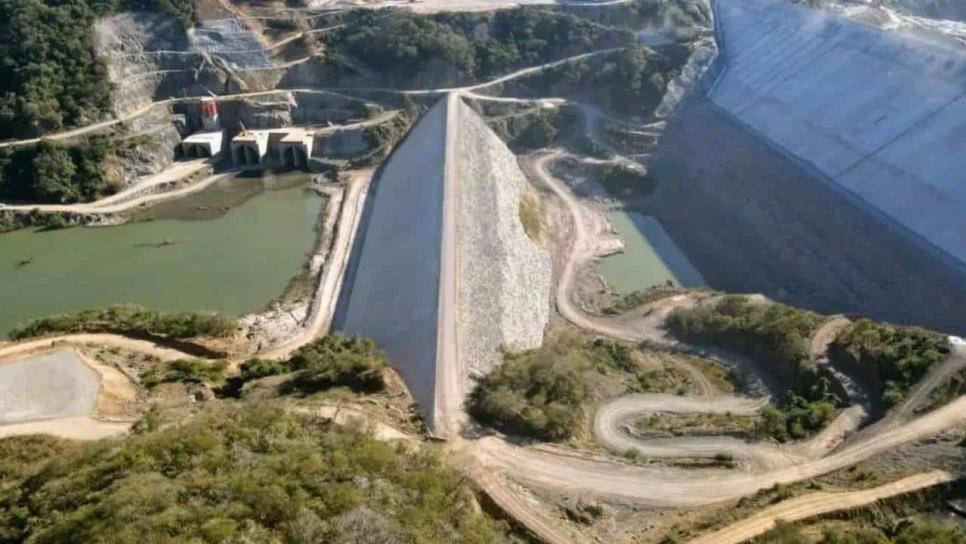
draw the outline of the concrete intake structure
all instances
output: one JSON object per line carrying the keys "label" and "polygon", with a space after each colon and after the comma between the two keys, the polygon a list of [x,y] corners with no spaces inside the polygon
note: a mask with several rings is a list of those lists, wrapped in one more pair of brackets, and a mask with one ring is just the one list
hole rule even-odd
{"label": "concrete intake structure", "polygon": [[517,350],[539,347],[549,315],[551,268],[550,255],[527,237],[519,220],[520,195],[527,182],[512,152],[458,96],[452,93],[425,113],[380,170],[374,182],[335,317],[334,330],[373,338],[402,376],[435,433],[447,437],[458,431],[456,419],[473,375],[485,373],[502,359],[502,348]]}
{"label": "concrete intake structure", "polygon": [[897,223],[962,266],[966,265],[966,55],[963,51],[864,26],[845,19],[778,0],[716,0],[716,27],[722,48],[724,71],[708,92],[711,101],[784,152],[807,165],[846,194]]}

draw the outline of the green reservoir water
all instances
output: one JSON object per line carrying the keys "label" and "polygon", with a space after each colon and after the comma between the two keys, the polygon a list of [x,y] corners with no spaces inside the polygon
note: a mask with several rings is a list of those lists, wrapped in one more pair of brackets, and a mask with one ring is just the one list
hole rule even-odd
{"label": "green reservoir water", "polygon": [[[33,318],[120,303],[135,303],[160,310],[215,310],[237,315],[258,310],[283,292],[288,282],[299,272],[313,246],[323,198],[304,188],[309,176],[301,173],[263,178],[238,178],[222,181],[183,201],[167,203],[146,213],[163,219],[102,228],[81,228],[43,232],[23,230],[0,235],[0,336],[4,336],[17,324]],[[28,265],[18,266],[24,259],[33,259]],[[164,246],[165,239],[175,243]]]}
{"label": "green reservoir water", "polygon": [[618,293],[628,293],[665,283],[669,280],[679,285],[690,287],[702,286],[706,283],[700,273],[674,243],[657,220],[652,217],[636,212],[615,211],[608,214],[609,220],[625,244],[625,252],[604,258],[598,265],[598,270]]}

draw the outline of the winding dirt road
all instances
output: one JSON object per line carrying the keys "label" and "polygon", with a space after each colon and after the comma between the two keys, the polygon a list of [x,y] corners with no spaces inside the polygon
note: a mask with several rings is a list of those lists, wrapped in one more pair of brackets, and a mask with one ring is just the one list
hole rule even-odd
{"label": "winding dirt road", "polygon": [[[797,453],[774,446],[737,444],[731,439],[721,443],[710,437],[693,444],[661,444],[663,451],[651,450],[649,454],[693,456],[695,445],[709,453],[732,445],[738,452],[759,460],[759,469],[754,471],[687,470],[664,467],[642,467],[539,448],[514,445],[497,437],[487,437],[474,441],[472,446],[481,465],[488,469],[488,479],[498,472],[530,487],[567,493],[595,495],[612,501],[673,507],[699,506],[740,498],[780,483],[792,483],[844,468],[904,444],[930,436],[966,422],[966,397],[962,397],[941,408],[905,423],[884,428],[878,433],[848,444],[829,454],[862,416],[857,413],[839,418],[810,443],[799,444]],[[535,164],[536,173],[562,200],[572,216],[574,229],[570,254],[566,260],[556,295],[558,312],[578,327],[615,338],[633,340],[659,334],[656,328],[648,334],[624,322],[583,314],[568,297],[576,266],[588,250],[581,207],[567,187],[548,173],[547,164],[563,155],[557,152],[540,157]],[[653,395],[619,399],[603,407],[595,420],[596,435],[617,448],[642,446],[639,442],[629,443],[618,422],[645,410],[718,411],[749,412],[755,405],[734,397],[715,397],[711,399],[658,398]],[[800,511],[802,516],[833,511],[944,481],[924,477],[905,484],[887,487],[872,493],[862,492],[814,497],[796,510],[798,503],[786,503],[734,530],[753,531],[750,527],[765,526],[791,511]],[[535,531],[546,541],[555,543],[572,541],[567,532],[546,520],[537,519]],[[518,502],[508,500],[505,509],[524,524],[534,515]],[[506,484],[496,489],[497,493],[507,493]],[[658,448],[653,443],[644,447]],[[937,372],[947,372],[943,366]]]}

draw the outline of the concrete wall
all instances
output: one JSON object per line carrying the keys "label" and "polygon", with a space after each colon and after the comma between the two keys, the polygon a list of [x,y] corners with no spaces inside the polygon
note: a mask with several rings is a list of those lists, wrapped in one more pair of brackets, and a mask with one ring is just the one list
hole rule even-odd
{"label": "concrete wall", "polygon": [[378,173],[368,197],[362,228],[358,235],[334,322],[334,330],[373,338],[399,372],[430,423],[434,420],[436,376],[437,325],[447,105],[443,99],[422,117]]}
{"label": "concrete wall", "polygon": [[828,14],[776,0],[717,0],[717,23],[724,50],[726,70],[709,96],[713,102],[784,151],[810,165],[840,188],[903,226],[960,263],[966,265],[966,55],[959,51],[866,27]]}

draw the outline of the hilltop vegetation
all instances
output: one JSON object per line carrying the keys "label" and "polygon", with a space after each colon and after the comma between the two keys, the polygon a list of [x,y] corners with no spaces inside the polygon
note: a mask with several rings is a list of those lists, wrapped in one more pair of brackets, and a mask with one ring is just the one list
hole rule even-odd
{"label": "hilltop vegetation", "polygon": [[[823,387],[815,365],[808,351],[808,340],[824,318],[816,313],[781,304],[752,302],[746,296],[724,296],[715,304],[688,309],[678,309],[669,315],[667,325],[675,336],[689,342],[718,346],[745,354],[769,364],[768,369],[794,384],[794,394],[803,396],[808,403],[824,403],[828,387]],[[905,398],[909,389],[919,382],[931,367],[948,356],[950,349],[948,338],[943,335],[920,328],[877,323],[867,319],[859,319],[841,331],[829,346],[829,357],[838,367],[863,378],[878,389],[876,393],[883,406],[887,408],[897,404]],[[826,413],[827,406],[809,405],[808,411]],[[801,405],[799,401],[787,402],[783,406]],[[798,434],[789,429],[791,437]]]}
{"label": "hilltop vegetation", "polygon": [[364,13],[352,24],[327,40],[329,46],[346,52],[362,61],[369,67],[382,73],[389,73],[403,80],[408,80],[431,68],[466,79],[483,79],[506,73],[516,68],[544,63],[594,48],[599,45],[629,39],[624,33],[603,30],[587,21],[571,15],[540,9],[520,8],[489,13],[445,13],[430,15],[420,15],[402,11],[384,15]]}
{"label": "hilltop vegetation", "polygon": [[361,429],[330,426],[311,418],[292,415],[278,404],[246,405],[211,407],[207,413],[183,424],[125,438],[70,446],[58,440],[31,437],[0,440],[0,544],[60,542],[168,543],[267,542],[354,544],[435,543],[499,544],[511,541],[504,526],[481,513],[466,478],[444,466],[432,447],[416,448],[376,441]]}
{"label": "hilltop vegetation", "polygon": [[743,296],[730,295],[713,304],[687,309],[677,309],[668,316],[667,325],[675,336],[689,342],[714,345],[737,351],[769,362],[770,370],[779,374],[793,377],[803,391],[815,384],[817,377],[812,366],[807,341],[823,319],[821,315],[782,304],[755,302]]}
{"label": "hilltop vegetation", "polygon": [[4,75],[0,80],[0,139],[30,137],[45,132],[91,122],[103,117],[110,105],[112,87],[107,79],[106,66],[95,56],[92,27],[95,18],[126,10],[147,9],[172,15],[187,24],[194,20],[193,0],[2,0],[0,4],[0,70]]}

